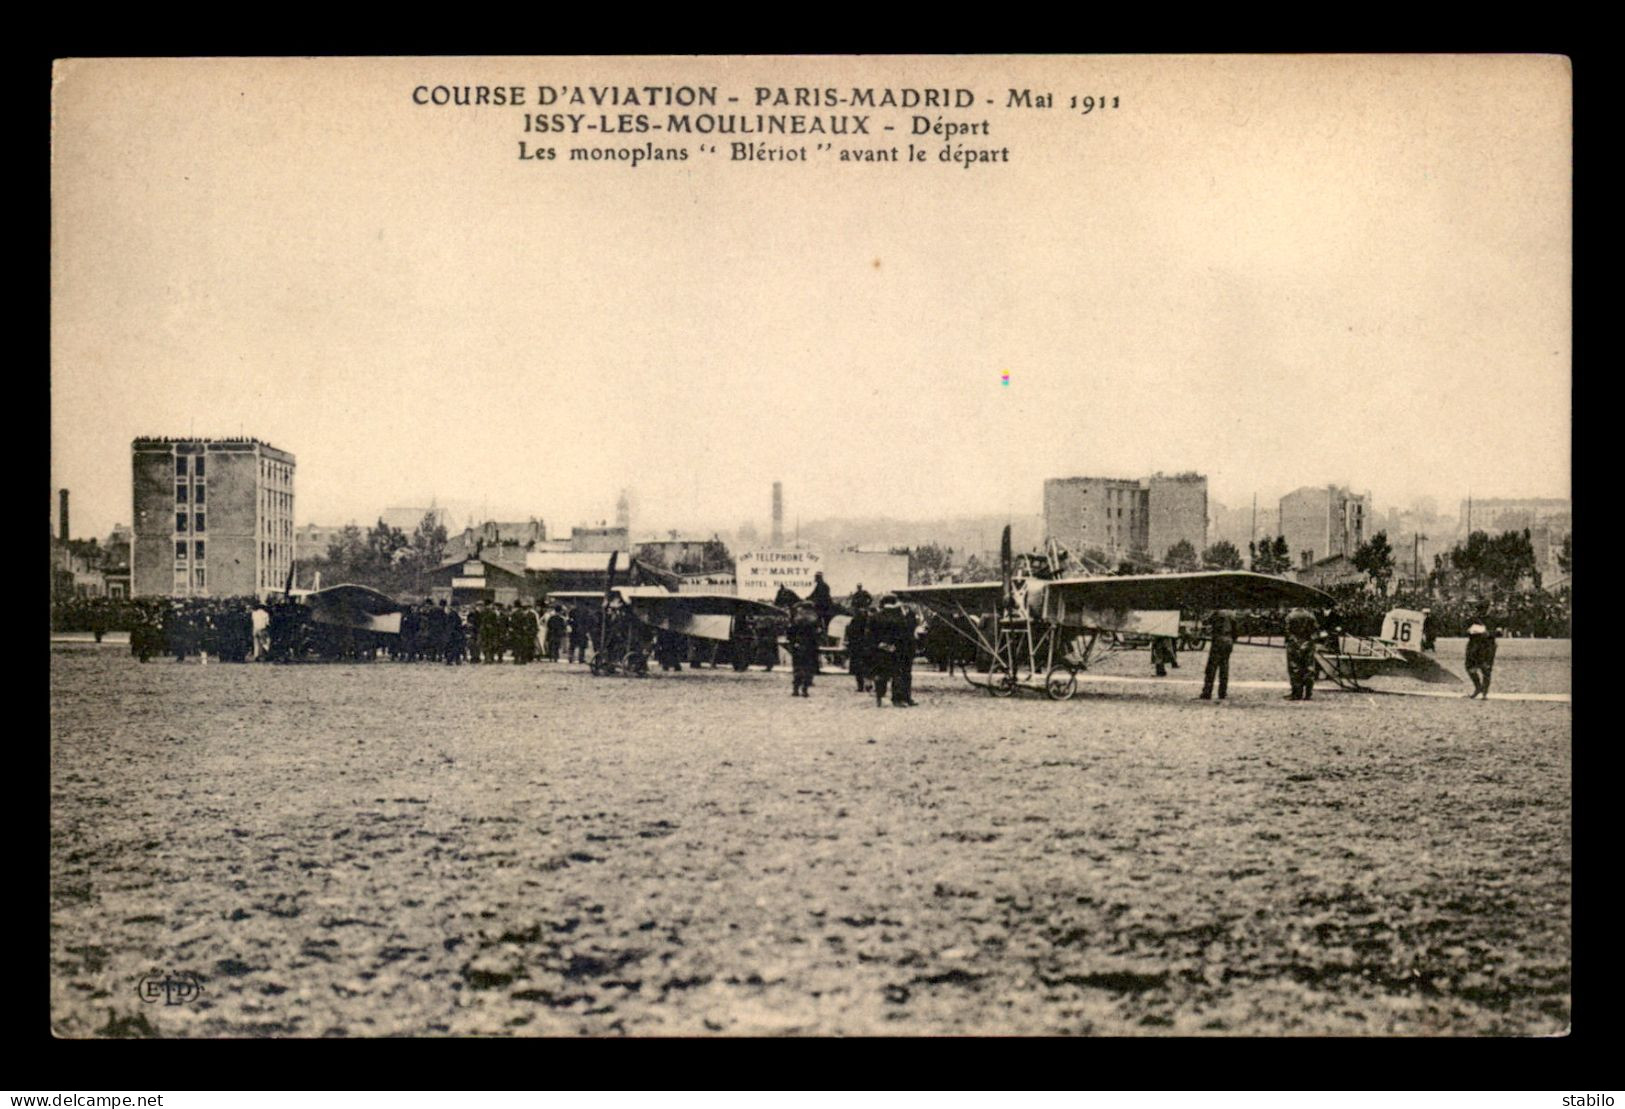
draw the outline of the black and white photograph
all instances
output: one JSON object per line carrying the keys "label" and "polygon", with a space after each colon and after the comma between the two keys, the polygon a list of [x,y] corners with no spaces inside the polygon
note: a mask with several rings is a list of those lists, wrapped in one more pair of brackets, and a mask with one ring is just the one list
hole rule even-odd
{"label": "black and white photograph", "polygon": [[50,178],[49,1027],[56,1039],[957,1037],[1556,1038],[1572,1034],[1572,62],[1545,54],[721,55],[59,58],[52,69]]}

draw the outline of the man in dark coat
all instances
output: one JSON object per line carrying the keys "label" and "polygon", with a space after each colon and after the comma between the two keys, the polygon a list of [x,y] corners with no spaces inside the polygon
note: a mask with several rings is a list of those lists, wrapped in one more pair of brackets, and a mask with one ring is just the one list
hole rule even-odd
{"label": "man in dark coat", "polygon": [[488,610],[488,603],[483,601],[471,608],[467,615],[466,624],[466,632],[468,659],[471,664],[481,663],[482,641],[481,629]]}
{"label": "man in dark coat", "polygon": [[568,623],[561,609],[555,607],[548,610],[546,639],[548,660],[555,663],[559,661],[562,647],[566,636]]}
{"label": "man in dark coat", "polygon": [[566,621],[568,637],[567,658],[572,663],[585,661],[587,635],[586,630],[586,617],[581,607],[577,605],[570,608]]}
{"label": "man in dark coat", "polygon": [[882,704],[889,684],[891,688],[891,700],[894,707],[912,707],[911,690],[912,665],[915,654],[915,619],[903,609],[895,597],[888,594],[884,599],[870,626],[874,665],[874,685],[877,707]]}
{"label": "man in dark coat", "polygon": [[1285,623],[1287,665],[1291,692],[1288,699],[1295,701],[1311,699],[1316,674],[1315,641],[1318,630],[1314,616],[1304,608],[1294,608],[1287,614]]}
{"label": "man in dark coat", "polygon": [[536,656],[537,640],[540,629],[536,613],[523,601],[515,601],[515,606],[510,613],[507,631],[509,646],[512,651],[514,664],[529,664]]}
{"label": "man in dark coat", "polygon": [[1213,689],[1216,676],[1218,681],[1217,700],[1224,701],[1227,696],[1228,672],[1229,662],[1237,632],[1236,620],[1230,612],[1221,609],[1212,613],[1209,622],[1209,634],[1210,644],[1202,691],[1198,699],[1213,700]]}
{"label": "man in dark coat", "polygon": [[478,647],[483,663],[492,664],[498,662],[503,649],[506,630],[506,619],[500,604],[484,601],[479,609],[480,615],[478,635]]}
{"label": "man in dark coat", "polygon": [[[468,632],[462,614],[454,607],[443,608],[440,638],[436,641],[440,644],[440,656],[447,665],[459,665],[463,661],[467,644]],[[446,602],[442,600],[440,604],[445,607]]]}
{"label": "man in dark coat", "polygon": [[792,663],[792,696],[808,697],[813,680],[818,670],[820,640],[823,632],[818,612],[812,602],[800,602],[792,616],[787,636]]}
{"label": "man in dark coat", "polygon": [[871,609],[873,602],[872,595],[866,591],[860,581],[849,599],[849,603],[854,613]]}
{"label": "man in dark coat", "polygon": [[1468,699],[1479,698],[1487,700],[1497,647],[1495,631],[1488,612],[1482,608],[1468,628],[1465,662],[1467,671],[1474,685],[1474,691],[1467,695]]}
{"label": "man in dark coat", "polygon": [[417,652],[419,657],[437,662],[443,658],[448,634],[448,613],[445,600],[441,599],[438,603],[426,605],[418,617]]}
{"label": "man in dark coat", "polygon": [[845,630],[845,643],[849,671],[855,679],[857,692],[868,692],[869,680],[873,675],[871,624],[874,618],[867,605],[856,609]]}

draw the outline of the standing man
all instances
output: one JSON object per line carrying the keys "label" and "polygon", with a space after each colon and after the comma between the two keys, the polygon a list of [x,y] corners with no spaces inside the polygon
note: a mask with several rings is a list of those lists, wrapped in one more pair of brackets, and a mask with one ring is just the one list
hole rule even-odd
{"label": "standing man", "polygon": [[516,665],[528,664],[534,656],[539,628],[535,615],[522,599],[517,600],[508,618],[507,629],[507,641]]}
{"label": "standing man", "polygon": [[1468,629],[1468,638],[1465,661],[1467,671],[1474,684],[1474,692],[1467,695],[1468,699],[1480,697],[1487,701],[1497,646],[1496,635],[1487,609],[1481,607]]}
{"label": "standing man", "polygon": [[1213,689],[1216,676],[1218,681],[1217,698],[1221,702],[1227,698],[1228,666],[1236,635],[1236,621],[1231,613],[1223,609],[1212,612],[1209,622],[1210,648],[1204,675],[1204,684],[1198,699],[1213,700]]}
{"label": "standing man", "polygon": [[587,627],[589,622],[588,616],[580,605],[574,605],[570,610],[567,623],[569,637],[568,654],[569,661],[582,663],[586,662],[588,635]]}
{"label": "standing man", "polygon": [[903,631],[902,649],[897,659],[897,668],[893,688],[894,700],[900,692],[901,700],[896,702],[905,707],[915,707],[916,703],[912,699],[912,678],[913,666],[919,650],[919,620],[911,610],[899,606]]}
{"label": "standing man", "polygon": [[419,617],[418,638],[419,650],[422,656],[431,661],[439,661],[443,658],[449,633],[449,619],[452,614],[446,608],[447,601],[442,598],[436,603],[427,604]]}
{"label": "standing man", "polygon": [[265,660],[270,650],[270,615],[265,601],[258,601],[253,608],[251,616],[253,645],[252,656],[255,661]]}
{"label": "standing man", "polygon": [[502,615],[499,608],[488,599],[483,599],[477,611],[479,617],[477,649],[482,662],[488,664],[496,663],[503,631]]}
{"label": "standing man", "polygon": [[560,661],[561,648],[567,632],[567,621],[561,609],[553,606],[548,612],[547,619],[547,656],[548,660],[555,663]]}
{"label": "standing man", "polygon": [[471,665],[480,663],[483,638],[481,630],[486,616],[487,602],[482,599],[480,603],[472,607],[467,615],[466,632],[468,658]]}
{"label": "standing man", "polygon": [[1288,700],[1311,700],[1316,673],[1315,650],[1315,639],[1318,630],[1314,616],[1303,608],[1293,608],[1287,615],[1285,622],[1287,665],[1291,690]]}
{"label": "standing man", "polygon": [[881,606],[870,624],[874,686],[877,708],[882,704],[889,684],[891,688],[891,701],[894,707],[909,707],[913,705],[910,695],[912,661],[914,656],[914,619],[904,612],[895,596],[888,594],[882,599]]}
{"label": "standing man", "polygon": [[855,679],[857,691],[861,693],[869,690],[869,680],[873,675],[872,652],[872,622],[874,618],[867,602],[860,608],[854,603],[855,613],[845,628],[845,643],[849,671]]}
{"label": "standing man", "polygon": [[808,697],[814,677],[818,671],[819,648],[822,631],[820,617],[813,602],[799,602],[792,617],[787,635],[792,664],[792,696]]}
{"label": "standing man", "polygon": [[443,598],[439,603],[442,608],[439,626],[440,630],[435,641],[446,665],[460,665],[463,660],[467,639],[467,634],[462,614],[454,607],[446,607],[447,603]]}

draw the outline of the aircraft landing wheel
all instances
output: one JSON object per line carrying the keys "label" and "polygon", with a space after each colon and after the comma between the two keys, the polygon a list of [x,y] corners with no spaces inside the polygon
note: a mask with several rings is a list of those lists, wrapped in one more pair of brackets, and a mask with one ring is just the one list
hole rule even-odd
{"label": "aircraft landing wheel", "polygon": [[990,694],[996,697],[1011,697],[1016,693],[1018,686],[1017,678],[1013,673],[1001,667],[996,666],[991,673],[988,687]]}
{"label": "aircraft landing wheel", "polygon": [[1048,672],[1045,684],[1045,692],[1051,700],[1066,701],[1075,694],[1077,687],[1076,671],[1064,665],[1057,665]]}

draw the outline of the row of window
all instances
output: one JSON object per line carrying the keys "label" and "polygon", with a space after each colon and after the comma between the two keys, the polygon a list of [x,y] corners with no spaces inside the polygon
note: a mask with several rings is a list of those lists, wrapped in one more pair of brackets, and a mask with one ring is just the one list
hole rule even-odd
{"label": "row of window", "polygon": [[[198,512],[190,515],[193,526],[191,530],[195,532],[204,532],[206,528],[206,513]],[[188,514],[184,512],[177,512],[175,531],[185,533],[188,529]]]}
{"label": "row of window", "polygon": [[184,482],[177,482],[176,489],[176,504],[188,504],[188,491],[190,487],[195,492],[191,499],[193,503],[201,504],[205,502],[207,486],[201,482],[191,486]]}
{"label": "row of window", "polygon": [[195,590],[204,590],[207,586],[206,568],[199,566],[189,572],[183,568],[177,568],[174,575],[174,593],[185,593],[188,589],[189,582]]}
{"label": "row of window", "polygon": [[206,474],[206,461],[203,455],[190,456],[184,455],[176,455],[176,477],[184,477],[188,475],[189,458],[191,461],[191,473],[198,478],[203,478]]}
{"label": "row of window", "polygon": [[[177,563],[184,563],[188,554],[188,541],[178,539],[175,543],[175,556]],[[192,544],[195,561],[200,562],[205,561],[205,541],[199,540]]]}
{"label": "row of window", "polygon": [[291,466],[276,463],[266,459],[260,459],[260,476],[263,481],[282,486],[291,486],[291,478],[292,470]]}

